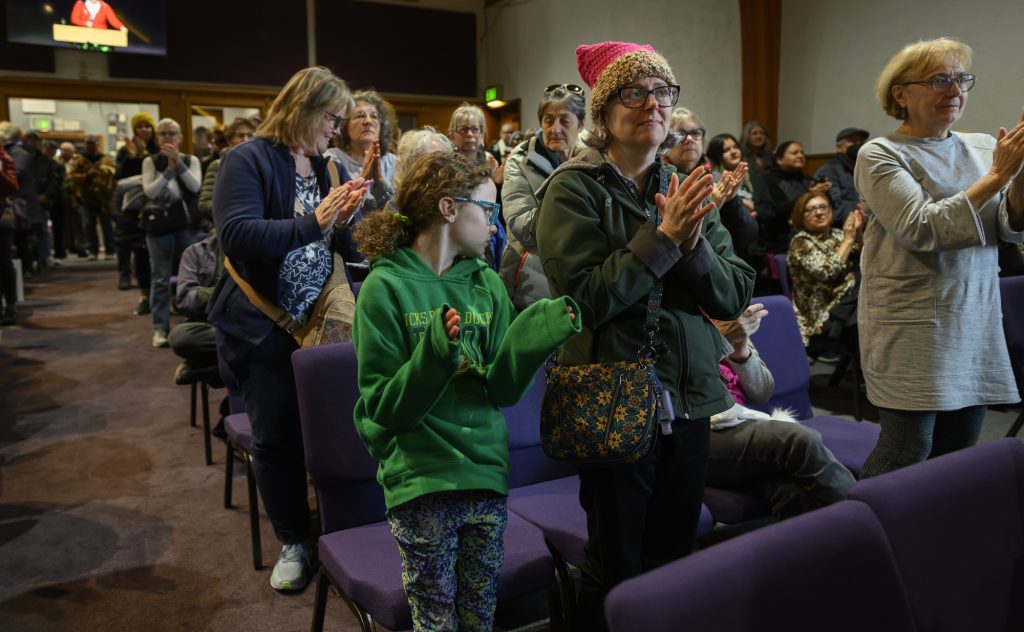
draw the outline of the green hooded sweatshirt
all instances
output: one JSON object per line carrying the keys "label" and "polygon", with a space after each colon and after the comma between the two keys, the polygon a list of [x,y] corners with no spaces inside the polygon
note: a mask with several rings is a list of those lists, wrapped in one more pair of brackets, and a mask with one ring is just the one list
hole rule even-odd
{"label": "green hooded sweatshirt", "polygon": [[[491,490],[506,495],[509,465],[507,425],[499,408],[514,405],[531,386],[536,370],[559,345],[580,329],[568,316],[567,305],[578,315],[578,308],[570,298],[540,301],[517,316],[501,279],[480,259],[460,259],[442,276],[438,276],[411,248],[402,248],[375,261],[359,293],[353,327],[353,339],[357,353],[360,397],[353,412],[357,431],[379,464],[377,479],[383,488],[388,509],[429,493],[450,490]],[[461,316],[459,341],[449,340],[439,315],[454,307]]]}

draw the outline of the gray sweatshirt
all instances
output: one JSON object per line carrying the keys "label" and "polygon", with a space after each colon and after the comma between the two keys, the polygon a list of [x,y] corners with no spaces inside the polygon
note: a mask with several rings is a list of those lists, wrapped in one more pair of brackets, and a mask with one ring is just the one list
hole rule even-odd
{"label": "gray sweatshirt", "polygon": [[954,410],[973,405],[1015,402],[1019,400],[1002,330],[997,259],[997,239],[1018,243],[1024,241],[1024,235],[1009,228],[1005,190],[979,208],[973,208],[964,191],[990,169],[995,139],[985,134],[953,133],[945,139],[927,139],[895,134],[870,140],[859,152],[855,172],[856,187],[864,204],[866,222],[861,259],[862,280],[858,308],[862,363],[870,401],[877,406],[906,410]]}

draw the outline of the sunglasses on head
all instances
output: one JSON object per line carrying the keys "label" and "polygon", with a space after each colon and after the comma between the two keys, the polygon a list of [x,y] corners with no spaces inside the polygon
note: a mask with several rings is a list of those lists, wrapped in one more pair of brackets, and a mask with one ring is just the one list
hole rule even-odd
{"label": "sunglasses on head", "polygon": [[582,96],[584,95],[584,91],[581,86],[574,84],[552,84],[545,89],[544,93],[548,94],[559,88],[563,89],[570,93]]}

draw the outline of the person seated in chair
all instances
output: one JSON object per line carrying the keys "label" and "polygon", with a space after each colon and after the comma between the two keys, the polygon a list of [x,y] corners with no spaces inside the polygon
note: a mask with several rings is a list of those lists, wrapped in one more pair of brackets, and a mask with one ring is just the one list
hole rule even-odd
{"label": "person seated in chair", "polygon": [[773,410],[770,415],[746,408],[745,403],[763,403],[770,399],[774,389],[773,377],[750,341],[750,336],[759,328],[760,322],[768,313],[762,304],[754,303],[747,308],[738,320],[715,323],[727,343],[728,352],[719,365],[721,376],[736,403],[731,409],[711,417],[710,450],[706,482],[708,486],[740,489],[764,498],[771,506],[772,515],[781,520],[845,499],[855,480],[851,472],[837,460],[824,444],[818,431],[798,423],[789,410]]}

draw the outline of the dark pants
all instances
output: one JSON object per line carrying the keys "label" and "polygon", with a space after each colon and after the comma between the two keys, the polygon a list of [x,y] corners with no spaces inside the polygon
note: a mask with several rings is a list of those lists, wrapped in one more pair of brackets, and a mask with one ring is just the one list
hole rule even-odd
{"label": "dark pants", "polygon": [[217,351],[215,333],[215,327],[205,322],[193,322],[180,323],[171,329],[168,339],[171,350],[190,364],[198,368],[202,367],[213,366],[217,364]]}
{"label": "dark pants", "polygon": [[604,469],[580,469],[580,502],[587,515],[588,536],[579,603],[581,630],[607,630],[603,612],[603,601],[608,591],[620,582],[687,555],[692,551],[701,509],[709,447],[709,420],[704,418],[690,421],[675,421],[672,435],[660,435],[652,454],[634,464]]}
{"label": "dark pants", "polygon": [[109,213],[104,212],[100,209],[85,208],[84,223],[84,228],[89,250],[93,254],[100,254],[99,236],[96,226],[97,222],[99,222],[103,237],[103,243],[106,254],[110,255],[114,254],[114,244],[111,217]]}
{"label": "dark pants", "polygon": [[12,309],[17,301],[17,287],[16,272],[13,266],[13,257],[12,253],[14,234],[13,229],[0,228],[0,288],[5,305]]}
{"label": "dark pants", "polygon": [[252,426],[253,436],[253,461],[257,484],[268,516],[280,541],[285,544],[305,543],[310,531],[307,482],[296,389],[290,356],[298,347],[294,339],[282,329],[275,327],[259,346],[252,346],[228,336],[219,336],[218,350],[237,379]]}
{"label": "dark pants", "polygon": [[139,289],[149,290],[151,281],[150,277],[151,273],[148,250],[144,247],[122,246],[118,245],[116,250],[119,279],[129,282],[134,271]]}
{"label": "dark pants", "polygon": [[879,408],[881,432],[877,444],[867,459],[861,473],[862,479],[888,472],[976,444],[987,412],[987,406],[979,405],[951,411],[910,411]]}

